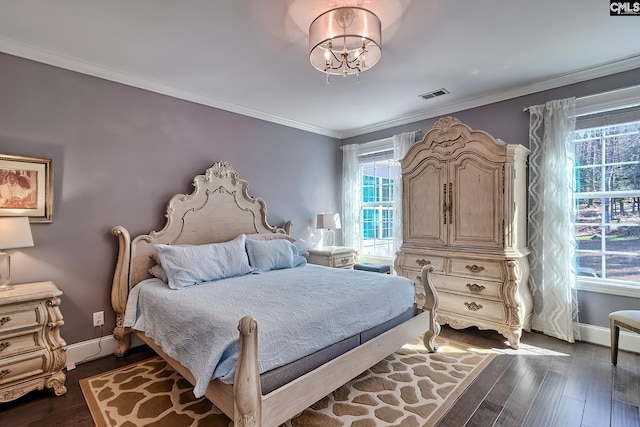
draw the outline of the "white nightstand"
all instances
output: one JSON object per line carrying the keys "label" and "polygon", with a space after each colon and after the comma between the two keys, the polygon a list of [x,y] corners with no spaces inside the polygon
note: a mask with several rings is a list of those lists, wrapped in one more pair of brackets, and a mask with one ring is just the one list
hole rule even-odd
{"label": "white nightstand", "polygon": [[352,269],[357,260],[358,253],[355,249],[347,247],[335,246],[328,246],[321,249],[309,249],[308,262],[314,264],[337,268]]}
{"label": "white nightstand", "polygon": [[18,398],[30,391],[44,387],[52,389],[56,395],[63,395],[67,390],[64,384],[66,377],[62,370],[66,361],[66,344],[60,335],[60,329],[64,322],[59,307],[62,293],[52,281],[13,285],[12,289],[0,292],[0,402],[7,402]]}

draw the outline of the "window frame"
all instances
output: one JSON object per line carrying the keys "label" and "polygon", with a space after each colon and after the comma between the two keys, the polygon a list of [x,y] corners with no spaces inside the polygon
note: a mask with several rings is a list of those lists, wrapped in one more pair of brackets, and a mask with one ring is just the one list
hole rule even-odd
{"label": "window frame", "polygon": [[[378,200],[368,202],[364,202],[363,192],[365,187],[363,171],[364,165],[379,162],[388,162],[395,163],[396,167],[400,167],[398,161],[394,159],[394,153],[393,138],[387,138],[380,140],[360,145],[357,156],[360,178],[359,201],[358,199],[359,211],[358,227],[360,227],[359,234],[359,240],[356,244],[361,258],[393,261],[395,254],[388,255],[370,254],[364,253],[365,231],[364,209],[379,210],[380,216],[378,222],[381,235],[385,230],[384,221],[384,215],[382,211],[392,211],[391,221],[386,228],[391,235],[390,239],[376,236],[372,239],[374,242],[373,246],[386,246],[387,250],[393,251],[395,237],[394,236],[393,215],[395,215],[394,203],[393,199],[394,195],[393,187],[395,183],[389,188],[388,201]],[[382,183],[375,185],[378,190],[380,200],[384,198],[384,192]],[[387,178],[393,181],[391,165],[386,168],[390,172]],[[378,245],[374,241],[384,239],[385,243]]]}
{"label": "window frame", "polygon": [[[373,240],[373,244],[367,246],[373,246],[374,250],[378,247],[386,247],[386,251],[393,250],[395,237],[393,224],[394,206],[394,199],[393,201],[395,181],[392,177],[384,178],[377,175],[371,176],[377,181],[373,187],[378,191],[374,201],[364,201],[365,179],[364,170],[365,166],[382,162],[388,163],[385,167],[388,172],[392,171],[393,162],[398,168],[398,162],[392,159],[375,160],[359,163],[360,169],[362,187],[360,193],[361,197],[360,204],[360,223],[361,227],[360,234],[359,251],[362,256],[384,259],[393,259],[394,255],[368,254],[364,253],[365,240]],[[367,223],[372,222],[371,220],[365,220],[365,210],[373,211],[374,236],[368,239],[366,238],[367,234],[365,228]],[[385,179],[389,181],[387,184],[388,190],[385,196]],[[386,232],[391,236],[385,237]],[[377,243],[380,241],[385,243]]]}
{"label": "window frame", "polygon": [[[576,99],[576,118],[578,124],[581,117],[601,113],[618,111],[627,108],[640,106],[640,86],[632,87]],[[576,285],[578,290],[637,298],[640,290],[640,282],[635,282],[576,275]],[[595,191],[579,193],[574,193],[575,198],[599,198],[605,194],[610,198],[614,198],[624,196],[637,195],[637,190],[608,191]],[[576,128],[581,130],[597,127],[603,127],[607,125],[595,126],[590,125]],[[603,217],[600,222],[604,223],[605,219]]]}

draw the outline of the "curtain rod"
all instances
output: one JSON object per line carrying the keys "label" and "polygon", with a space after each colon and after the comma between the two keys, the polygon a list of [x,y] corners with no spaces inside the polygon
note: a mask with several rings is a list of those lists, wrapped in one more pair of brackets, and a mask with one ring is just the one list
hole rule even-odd
{"label": "curtain rod", "polygon": [[[390,139],[394,137],[392,135],[391,137],[383,138],[379,140],[364,142],[366,143],[360,143],[359,145],[373,144],[378,143],[387,139]],[[422,129],[418,129],[415,133],[416,136],[422,134]],[[342,151],[344,149],[344,145],[339,147]]]}
{"label": "curtain rod", "polygon": [[[589,108],[590,105],[597,104],[617,104],[619,100],[627,101],[625,100],[630,100],[631,104],[638,105],[638,99],[640,96],[640,85],[636,85],[632,86],[598,93],[575,98],[577,103],[576,107],[581,109],[583,108]],[[534,106],[527,106],[522,109],[523,112],[528,112]],[[575,115],[580,115],[577,111]]]}

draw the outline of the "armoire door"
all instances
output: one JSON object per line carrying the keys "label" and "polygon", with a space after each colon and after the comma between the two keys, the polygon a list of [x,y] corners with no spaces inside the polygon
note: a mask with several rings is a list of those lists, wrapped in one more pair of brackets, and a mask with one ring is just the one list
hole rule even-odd
{"label": "armoire door", "polygon": [[470,153],[456,158],[449,161],[449,192],[447,196],[449,200],[449,221],[448,245],[452,247],[499,249],[503,247],[502,204],[503,204],[504,170],[502,164],[490,162],[483,158]]}
{"label": "armoire door", "polygon": [[403,224],[403,240],[405,244],[414,245],[445,246],[447,241],[447,219],[444,215],[445,203],[445,194],[447,183],[447,162],[434,158],[426,158],[412,171],[403,175]]}

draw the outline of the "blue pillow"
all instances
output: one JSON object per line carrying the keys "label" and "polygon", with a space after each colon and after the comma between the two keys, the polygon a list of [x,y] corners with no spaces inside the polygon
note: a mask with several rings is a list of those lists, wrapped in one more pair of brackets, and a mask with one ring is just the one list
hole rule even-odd
{"label": "blue pillow", "polygon": [[279,269],[291,268],[299,264],[299,258],[305,258],[297,256],[297,248],[290,242],[286,240],[255,240],[247,239],[245,243],[250,265],[257,270],[263,272]]}
{"label": "blue pillow", "polygon": [[162,245],[158,244],[154,245],[160,259],[163,268],[167,274],[168,284],[171,289],[180,289],[206,282],[247,274],[252,272],[245,249],[245,235],[243,234],[230,241],[222,243],[189,246]]}

